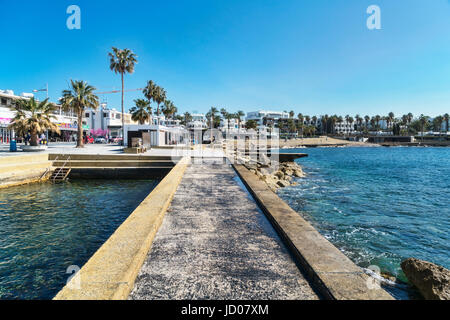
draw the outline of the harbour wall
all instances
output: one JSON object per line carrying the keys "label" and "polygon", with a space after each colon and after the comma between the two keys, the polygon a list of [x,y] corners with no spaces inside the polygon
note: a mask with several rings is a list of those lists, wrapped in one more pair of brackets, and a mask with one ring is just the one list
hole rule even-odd
{"label": "harbour wall", "polygon": [[275,229],[287,246],[302,270],[306,273],[309,279],[323,297],[332,300],[393,300],[392,296],[379,286],[373,284],[372,280],[355,264],[332,244],[327,240],[312,226],[280,198],[261,180],[241,164],[233,164],[235,170]]}
{"label": "harbour wall", "polygon": [[3,188],[46,180],[51,173],[52,166],[52,162],[49,161],[48,154],[34,154],[32,155],[10,156],[0,158],[0,189]]}

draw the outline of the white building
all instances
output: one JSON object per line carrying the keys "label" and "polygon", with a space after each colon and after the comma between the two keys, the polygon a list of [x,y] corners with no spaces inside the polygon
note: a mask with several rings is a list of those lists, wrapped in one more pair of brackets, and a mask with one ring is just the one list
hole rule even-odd
{"label": "white building", "polygon": [[150,134],[150,147],[160,146],[183,145],[187,145],[190,140],[190,134],[184,127],[180,126],[171,126],[159,125],[151,124],[153,125],[145,124],[142,125],[138,124],[129,125],[125,124],[125,135],[124,144],[129,147],[132,147],[128,143],[128,136],[135,137],[136,133],[149,132]]}
{"label": "white building", "polygon": [[234,118],[229,120],[227,119],[222,119],[220,125],[219,129],[225,134],[230,133],[230,134],[243,133],[246,131],[245,128],[245,121],[240,121]]}
{"label": "white building", "polygon": [[[104,131],[105,135],[110,138],[122,137],[122,113],[113,108],[111,109],[108,108],[106,103],[101,103],[99,108],[95,110],[90,109],[85,112],[85,120],[89,127],[91,132],[92,133],[100,131]],[[125,125],[135,125],[138,123],[131,120],[131,114],[127,113],[124,113],[124,117]]]}
{"label": "white building", "polygon": [[275,120],[284,119],[288,119],[289,117],[289,113],[285,112],[272,111],[258,110],[260,111],[251,112],[247,113],[246,121],[252,120],[256,121],[259,127],[265,126],[264,125],[264,119]]}
{"label": "white building", "polygon": [[191,121],[187,123],[187,128],[192,129],[206,129],[208,128],[206,116],[203,114],[192,114],[192,119]]}
{"label": "white building", "polygon": [[[19,96],[15,95],[12,90],[0,90],[0,143],[9,143],[13,136],[13,132],[7,128],[15,115],[15,112],[9,108],[19,99],[28,99],[34,96],[30,94],[23,93]],[[49,140],[58,141],[68,141],[73,140],[78,128],[77,117],[71,112],[64,112],[59,105],[58,108],[54,113],[54,117],[53,122],[57,124],[61,132],[60,134],[48,133]],[[89,128],[83,120],[83,126],[84,130],[88,130]]]}

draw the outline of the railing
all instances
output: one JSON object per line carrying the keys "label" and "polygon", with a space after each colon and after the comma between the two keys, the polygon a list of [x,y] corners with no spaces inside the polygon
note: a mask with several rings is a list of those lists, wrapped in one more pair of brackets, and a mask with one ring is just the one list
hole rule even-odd
{"label": "railing", "polygon": [[[72,169],[70,160],[71,158],[69,155],[68,157],[63,164],[59,169],[59,170],[56,174],[55,176],[54,174],[53,182],[57,181],[56,180],[56,176],[57,178],[61,172],[66,166],[69,161],[69,167],[70,171]],[[57,156],[54,161],[56,161],[59,157],[60,156]]]}

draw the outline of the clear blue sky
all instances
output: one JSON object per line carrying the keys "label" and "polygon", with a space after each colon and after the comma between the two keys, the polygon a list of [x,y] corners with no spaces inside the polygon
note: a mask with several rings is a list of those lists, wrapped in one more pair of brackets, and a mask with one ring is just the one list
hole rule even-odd
{"label": "clear blue sky", "polygon": [[[49,83],[51,100],[56,101],[70,79],[83,79],[103,91],[120,88],[120,77],[110,72],[107,54],[112,46],[131,49],[139,56],[135,74],[126,77],[126,88],[139,88],[151,79],[165,88],[180,111],[206,112],[210,106],[225,107],[230,111],[266,109],[295,111],[310,115],[331,114],[386,114],[391,111],[398,115],[409,112],[435,115],[450,112],[450,3],[446,0],[303,0],[256,0],[124,1],[69,0],[47,1],[0,0],[2,15],[0,22],[1,45],[0,54],[0,88],[25,93]],[[81,6],[82,30],[67,30],[66,25],[66,8],[73,3]],[[381,7],[382,30],[369,31],[366,26],[366,8],[374,3]],[[120,94],[106,96],[110,107],[120,108]],[[134,99],[142,96],[139,92],[126,93],[126,108],[131,107]]]}

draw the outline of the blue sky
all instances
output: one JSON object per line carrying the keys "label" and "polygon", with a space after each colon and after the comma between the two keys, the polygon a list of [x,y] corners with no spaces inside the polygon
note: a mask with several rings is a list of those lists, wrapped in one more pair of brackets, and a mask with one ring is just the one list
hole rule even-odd
{"label": "blue sky", "polygon": [[[333,114],[386,114],[391,111],[398,115],[409,112],[435,115],[450,112],[450,3],[446,0],[303,0],[254,0],[128,1],[124,2],[92,0],[48,1],[0,0],[3,15],[0,21],[1,46],[0,53],[0,89],[12,89],[18,93],[49,85],[51,100],[56,101],[71,79],[83,79],[103,91],[120,88],[120,77],[110,72],[107,54],[112,46],[131,49],[139,56],[136,72],[125,79],[126,88],[141,88],[150,78],[166,89],[168,96],[181,111],[206,112],[210,106],[225,107],[230,111],[266,109],[295,111],[310,115]],[[66,8],[75,3],[81,8],[81,30],[67,30],[66,25]],[[380,6],[382,30],[371,30],[366,28],[367,7],[373,4]],[[100,96],[112,107],[120,109],[120,94]],[[132,107],[133,99],[141,97],[141,92],[126,93],[126,108]]]}

